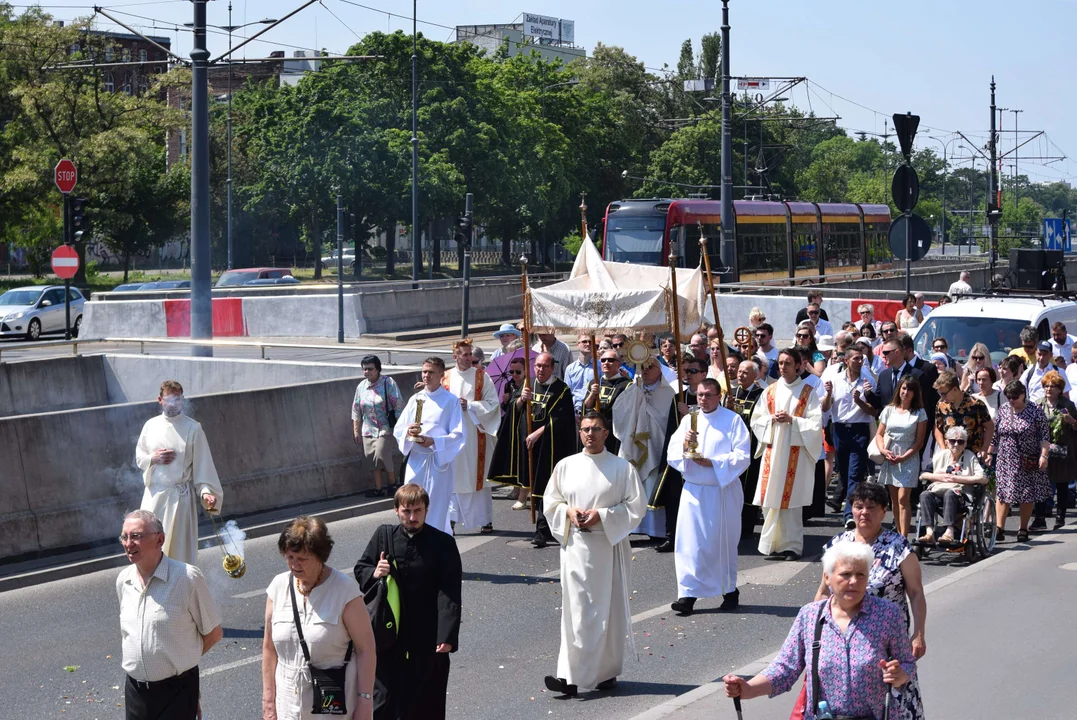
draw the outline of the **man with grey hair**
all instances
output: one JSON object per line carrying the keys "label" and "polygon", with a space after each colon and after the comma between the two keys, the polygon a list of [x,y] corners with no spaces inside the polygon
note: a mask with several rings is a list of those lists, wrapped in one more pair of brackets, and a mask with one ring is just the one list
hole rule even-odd
{"label": "man with grey hair", "polygon": [[915,300],[915,308],[920,311],[921,315],[925,318],[929,315],[932,309],[930,306],[926,306],[924,292],[918,291],[913,293]]}
{"label": "man with grey hair", "polygon": [[123,669],[126,673],[125,700],[126,720],[191,720],[199,715],[199,664],[201,656],[222,638],[221,614],[198,567],[167,557],[163,550],[166,538],[161,520],[148,510],[137,510],[126,514],[119,539],[131,564],[118,574],[116,588],[119,603]]}
{"label": "man with grey hair", "polygon": [[971,276],[968,271],[960,271],[959,280],[951,284],[947,292],[948,296],[956,301],[960,295],[972,293],[973,289],[969,283]]}

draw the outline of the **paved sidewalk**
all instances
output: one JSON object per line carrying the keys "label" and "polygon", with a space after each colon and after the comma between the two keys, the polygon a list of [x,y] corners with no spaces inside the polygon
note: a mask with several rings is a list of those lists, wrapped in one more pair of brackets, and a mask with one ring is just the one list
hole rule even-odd
{"label": "paved sidewalk", "polygon": [[[1072,692],[1073,667],[1077,664],[1077,625],[1070,617],[1077,601],[1077,527],[1071,526],[1060,532],[1036,537],[1027,545],[1005,544],[1003,552],[928,585],[928,651],[918,666],[927,717],[951,720],[973,720],[983,718],[1012,718],[1044,720],[1070,720],[1077,716],[1077,707]],[[733,702],[725,697],[722,683],[709,683],[636,716],[631,720],[735,720]],[[761,698],[742,703],[744,720],[788,720],[795,696],[791,693],[772,699]],[[766,665],[762,661],[736,671],[751,675]]]}

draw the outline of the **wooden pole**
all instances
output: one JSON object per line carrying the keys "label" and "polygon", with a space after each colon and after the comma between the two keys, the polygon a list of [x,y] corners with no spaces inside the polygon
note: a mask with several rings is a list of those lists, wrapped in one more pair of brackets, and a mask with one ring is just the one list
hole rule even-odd
{"label": "wooden pole", "polygon": [[[590,334],[590,340],[592,359],[592,365],[594,377],[594,383],[600,385],[599,362],[597,353],[598,351],[595,334]],[[585,201],[586,192],[581,192],[581,205],[579,206],[581,217],[581,238],[587,238],[587,222],[586,215],[587,207]],[[599,394],[596,394],[594,405],[594,410],[599,411],[600,407]]]}
{"label": "wooden pole", "polygon": [[[594,382],[597,386],[600,384],[599,365],[597,354],[596,335],[590,334],[590,340],[592,359],[592,366],[594,377]],[[594,403],[594,410],[598,411],[600,406],[598,393],[596,396]]]}
{"label": "wooden pole", "polygon": [[706,281],[711,301],[715,324],[717,329],[720,348],[720,357],[723,375],[726,380],[726,406],[730,408],[733,389],[731,379],[728,372],[726,346],[724,335],[720,322],[718,307],[709,258],[707,251],[707,242],[702,230],[702,223],[700,229],[701,234],[699,242],[701,257],[703,258],[706,272]]}
{"label": "wooden pole", "polygon": [[587,230],[587,222],[586,215],[587,207],[585,201],[586,192],[581,192],[581,204],[579,207],[581,215],[581,239],[585,239],[588,235]]}
{"label": "wooden pole", "polygon": [[[669,256],[670,281],[671,289],[672,330],[674,339],[678,382],[683,392],[685,383],[683,378],[683,374],[678,300],[676,280],[676,255],[672,251]],[[685,392],[684,397],[688,398]]]}
{"label": "wooden pole", "polygon": [[[525,255],[521,259],[521,280],[523,297],[522,306],[522,328],[525,357],[524,388],[530,390],[531,347],[530,332],[531,321],[527,269],[528,260]],[[529,496],[530,518],[532,525],[536,520],[535,514],[534,487],[534,452],[530,445],[527,449],[528,462]],[[526,400],[524,409],[525,409],[527,433],[528,438],[533,431],[533,423],[530,400]]]}

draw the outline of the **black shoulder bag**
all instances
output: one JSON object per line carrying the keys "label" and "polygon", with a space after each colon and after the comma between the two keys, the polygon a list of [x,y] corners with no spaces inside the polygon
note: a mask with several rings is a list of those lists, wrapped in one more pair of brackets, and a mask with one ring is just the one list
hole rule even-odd
{"label": "black shoulder bag", "polygon": [[397,414],[393,405],[391,405],[388,399],[387,386],[387,379],[383,377],[383,391],[382,395],[386,410],[387,420],[389,427],[389,432],[392,433],[395,428],[397,421]]}
{"label": "black shoulder bag", "polygon": [[294,580],[289,577],[289,588],[295,625],[300,643],[311,675],[313,690],[313,701],[312,714],[341,715],[348,714],[345,692],[347,667],[351,656],[353,644],[349,642],[342,667],[327,669],[316,668],[310,664],[310,653],[302,631],[295,595]]}

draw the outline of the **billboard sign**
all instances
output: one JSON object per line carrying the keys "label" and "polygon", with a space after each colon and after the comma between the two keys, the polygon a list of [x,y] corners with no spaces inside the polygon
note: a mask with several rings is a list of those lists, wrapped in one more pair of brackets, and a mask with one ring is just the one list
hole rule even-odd
{"label": "billboard sign", "polygon": [[538,39],[553,40],[557,40],[558,36],[560,22],[557,18],[524,12],[523,17],[523,35],[533,37]]}
{"label": "billboard sign", "polygon": [[559,22],[559,41],[568,44],[574,44],[574,21],[562,19]]}

